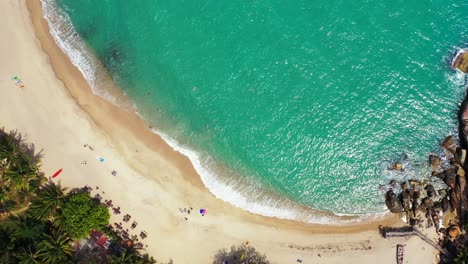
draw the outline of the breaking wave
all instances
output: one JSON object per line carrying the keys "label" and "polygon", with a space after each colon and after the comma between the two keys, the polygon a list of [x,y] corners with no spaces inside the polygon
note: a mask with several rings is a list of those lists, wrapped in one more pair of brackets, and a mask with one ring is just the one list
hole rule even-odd
{"label": "breaking wave", "polygon": [[100,65],[102,65],[89,49],[86,44],[81,38],[78,33],[74,28],[68,16],[56,4],[54,0],[41,0],[44,17],[49,25],[50,32],[56,43],[67,56],[75,67],[79,69],[91,88],[93,93],[107,100],[117,106],[118,104],[116,97],[112,95],[110,91],[102,88],[105,87],[106,82],[109,82],[103,73],[104,71],[100,70]]}

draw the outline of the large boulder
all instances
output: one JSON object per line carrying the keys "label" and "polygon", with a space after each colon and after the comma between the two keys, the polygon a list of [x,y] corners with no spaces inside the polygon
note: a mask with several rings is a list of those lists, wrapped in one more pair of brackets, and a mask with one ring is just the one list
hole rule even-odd
{"label": "large boulder", "polygon": [[385,201],[388,208],[392,213],[395,213],[404,212],[404,209],[401,203],[394,192],[391,190],[390,190],[386,193],[386,197]]}
{"label": "large boulder", "polygon": [[441,146],[451,153],[454,154],[456,150],[457,146],[457,144],[454,137],[452,135],[447,137],[446,137],[442,143]]}
{"label": "large boulder", "polygon": [[432,209],[434,206],[434,202],[431,197],[425,197],[423,200],[423,205],[424,205],[426,209]]}
{"label": "large boulder", "polygon": [[403,164],[399,162],[396,162],[394,163],[388,167],[388,171],[389,170],[403,171]]}
{"label": "large boulder", "polygon": [[458,114],[459,127],[460,135],[459,140],[460,138],[460,145],[465,147],[468,143],[468,137],[467,139],[468,133],[468,100],[465,99],[462,103],[459,109]]}
{"label": "large boulder", "polygon": [[458,227],[459,226],[453,225],[449,227],[447,232],[448,232],[449,235],[451,239],[454,239],[458,237],[461,233],[460,228]]}
{"label": "large boulder", "polygon": [[429,163],[431,167],[431,170],[434,171],[438,169],[440,169],[441,163],[441,158],[439,156],[435,155],[429,155]]}
{"label": "large boulder", "polygon": [[461,71],[465,73],[468,73],[468,50],[462,50],[458,52],[454,59],[452,63],[452,67]]}
{"label": "large boulder", "polygon": [[453,189],[451,190],[450,191],[450,200],[451,209],[454,210],[458,208],[459,208],[460,204],[460,200],[461,198],[458,190]]}
{"label": "large boulder", "polygon": [[441,203],[442,211],[445,212],[449,209],[450,209],[450,206],[448,196],[444,196],[442,200],[441,199]]}
{"label": "large boulder", "polygon": [[[463,167],[465,163],[466,159],[466,150],[461,148],[457,148],[456,153],[454,155],[456,162],[462,166]],[[468,130],[465,133],[464,131],[465,137],[468,135]],[[466,127],[468,128],[468,126]]]}
{"label": "large boulder", "polygon": [[425,189],[427,193],[427,196],[433,198],[437,197],[436,196],[436,193],[434,187],[430,184],[426,186]]}
{"label": "large boulder", "polygon": [[456,173],[450,170],[449,170],[445,172],[445,176],[444,181],[447,185],[448,186],[452,189],[454,189],[456,185]]}

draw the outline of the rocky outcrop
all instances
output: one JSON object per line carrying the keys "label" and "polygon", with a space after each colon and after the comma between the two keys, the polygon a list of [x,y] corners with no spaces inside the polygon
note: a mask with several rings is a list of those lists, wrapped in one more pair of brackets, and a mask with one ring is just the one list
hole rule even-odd
{"label": "rocky outcrop", "polygon": [[441,158],[439,156],[435,155],[429,155],[429,163],[431,167],[431,170],[434,171],[439,170],[441,165]]}
{"label": "rocky outcrop", "polygon": [[403,164],[399,162],[396,162],[394,163],[388,167],[388,171],[389,170],[403,171]]}
{"label": "rocky outcrop", "polygon": [[468,133],[468,102],[465,97],[465,99],[462,103],[460,108],[458,112],[459,130],[459,136],[460,144],[462,148],[466,148],[468,143],[467,139]]}
{"label": "rocky outcrop", "polygon": [[468,50],[464,49],[465,50],[460,50],[455,57],[452,63],[452,67],[461,71],[465,73],[468,73]]}
{"label": "rocky outcrop", "polygon": [[447,137],[446,137],[442,143],[441,146],[452,154],[455,154],[457,146],[457,144],[454,137],[451,135]]}
{"label": "rocky outcrop", "polygon": [[386,197],[385,201],[388,208],[392,213],[397,213],[404,212],[404,209],[401,202],[400,201],[397,197],[397,195],[392,191],[394,190],[390,190],[386,192]]}

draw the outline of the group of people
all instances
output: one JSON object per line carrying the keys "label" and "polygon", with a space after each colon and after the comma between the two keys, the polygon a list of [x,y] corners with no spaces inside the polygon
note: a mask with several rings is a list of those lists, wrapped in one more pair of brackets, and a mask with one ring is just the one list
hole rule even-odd
{"label": "group of people", "polygon": [[[179,208],[179,211],[182,213],[190,214],[190,212],[194,209],[191,207],[187,208],[189,209],[185,208]],[[187,221],[189,219],[186,217],[183,218]]]}
{"label": "group of people", "polygon": [[[84,144],[83,146],[84,148],[88,148],[89,150],[94,151],[94,147],[88,144]],[[106,160],[103,157],[99,156],[98,157],[99,162],[103,162]],[[117,176],[117,172],[116,170],[112,170],[110,175]],[[87,163],[87,162],[85,159],[84,161],[80,163],[83,165],[86,165]]]}

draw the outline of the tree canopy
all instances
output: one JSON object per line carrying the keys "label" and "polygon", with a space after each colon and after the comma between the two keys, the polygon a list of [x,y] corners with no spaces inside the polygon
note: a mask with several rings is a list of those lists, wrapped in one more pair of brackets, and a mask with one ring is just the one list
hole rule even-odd
{"label": "tree canopy", "polygon": [[[24,143],[20,134],[15,131],[7,133],[0,127],[0,264],[20,263],[25,264],[110,263],[120,263],[151,264],[156,262],[153,258],[140,252],[142,245],[133,244],[129,247],[127,241],[128,237],[124,237],[110,226],[108,222],[110,217],[108,209],[90,197],[88,188],[76,189],[66,193],[59,183],[48,181],[40,170],[40,164],[41,152],[35,153],[34,145]],[[88,237],[91,230],[100,230],[112,236],[110,240],[114,250],[103,248],[101,252],[104,256],[95,254],[96,247],[87,250],[75,252],[71,244],[82,238]]]}
{"label": "tree canopy", "polygon": [[64,230],[73,238],[76,239],[87,237],[91,230],[99,230],[106,226],[108,223],[110,216],[108,209],[102,205],[95,202],[93,200],[87,192],[72,194],[71,196],[66,202],[61,211],[61,219]]}
{"label": "tree canopy", "polygon": [[61,185],[53,182],[49,182],[42,186],[38,192],[36,200],[34,199],[30,207],[29,213],[35,218],[41,220],[46,220],[52,217],[56,217],[56,211],[62,206],[64,198],[64,193],[65,189],[61,187]]}
{"label": "tree canopy", "polygon": [[22,139],[20,134],[14,131],[7,133],[0,128],[0,212],[11,211],[20,207],[27,205],[30,194],[35,191],[45,180],[39,169],[40,167],[39,161],[41,154],[34,154],[34,146],[31,144],[25,144]]}
{"label": "tree canopy", "polygon": [[226,264],[224,263],[233,264],[268,264],[270,263],[267,259],[265,255],[260,253],[250,246],[246,245],[242,245],[238,246],[232,246],[229,252],[225,249],[222,249],[217,252],[214,257],[213,264]]}

